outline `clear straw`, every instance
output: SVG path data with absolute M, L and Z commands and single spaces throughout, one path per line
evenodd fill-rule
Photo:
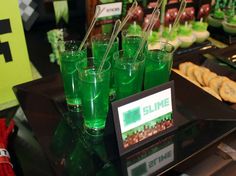
M 157 7 L 156 5 L 156 7 L 153 11 L 152 14 L 151 19 L 146 30 L 145 32 L 144 30 L 144 36 L 135 55 L 133 61 L 134 62 L 135 62 L 139 55 L 139 54 L 143 48 L 147 39 L 150 34 L 150 33 L 152 30 L 156 22 L 159 18 L 160 14 L 160 10 Z
M 121 23 L 117 31 L 118 34 L 122 29 L 133 14 L 138 5 L 137 1 L 135 0 L 129 10 L 127 14 Z
M 103 57 L 101 63 L 99 67 L 98 72 L 101 72 L 109 52 L 117 36 L 127 22 L 130 18 L 135 10 L 138 4 L 136 0 L 135 0 L 130 8 L 130 9 L 126 16 L 123 20 L 122 22 L 119 20 L 116 21 L 114 27 L 111 37 L 108 44 L 107 48 Z
M 155 10 L 155 9 L 159 9 L 164 0 L 159 0 L 161 1 L 157 0 L 157 4 L 153 11 L 152 14 Z M 149 25 L 146 25 L 144 29 L 143 30 L 143 31 L 147 31 L 147 29 Z
M 100 6 L 97 6 L 96 9 L 94 16 L 90 25 L 84 38 L 81 43 L 80 48 L 79 46 L 79 51 L 81 51 L 88 37 L 91 32 L 93 27 L 95 24 L 97 20 L 97 19 L 101 13 L 105 10 L 105 8 L 101 9 Z
M 170 35 L 171 37 L 171 35 L 179 23 L 180 18 L 185 9 L 187 4 L 186 0 L 182 0 L 180 5 L 180 9 L 179 10 L 176 18 L 170 31 L 169 30 Z M 168 37 L 166 41 L 168 44 L 169 39 L 168 41 Z M 185 24 L 186 26 L 186 23 Z
M 99 67 L 98 72 L 101 72 L 104 65 L 109 52 L 118 34 L 118 32 L 117 32 L 121 24 L 121 21 L 119 20 L 118 19 L 115 23 L 112 34 L 111 33 L 111 37 L 108 44 L 105 52 L 102 59 L 101 63 Z
M 175 29 L 179 22 L 181 16 L 185 9 L 187 4 L 186 0 L 182 0 L 180 6 L 177 16 L 174 22 L 172 30 Z

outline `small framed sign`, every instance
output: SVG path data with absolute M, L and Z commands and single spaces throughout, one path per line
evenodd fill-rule
M 112 102 L 113 118 L 117 140 L 118 144 L 119 154 L 123 155 L 143 145 L 168 132 L 173 130 L 175 126 L 174 119 L 175 106 L 174 89 L 174 83 L 175 82 L 171 81 L 167 83 L 162 85 L 142 92 L 118 101 Z

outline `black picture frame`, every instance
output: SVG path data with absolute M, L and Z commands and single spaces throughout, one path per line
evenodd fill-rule
M 112 105 L 113 119 L 115 130 L 118 147 L 120 157 L 154 140 L 159 137 L 164 135 L 176 129 L 175 114 L 176 111 L 175 100 L 174 81 L 170 81 L 166 83 L 156 87 L 146 90 L 143 91 L 139 93 L 120 100 L 113 102 Z M 146 138 L 145 139 L 134 144 L 126 148 L 124 147 L 123 142 L 119 117 L 118 112 L 118 108 L 125 105 L 138 100 L 157 93 L 165 90 L 170 88 L 171 92 L 172 113 L 172 115 L 173 125 L 170 127 L 158 133 Z

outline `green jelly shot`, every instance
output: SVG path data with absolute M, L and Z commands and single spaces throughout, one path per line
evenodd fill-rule
M 108 44 L 110 40 L 110 35 L 101 34 L 97 34 L 97 35 L 92 36 L 92 54 L 95 59 L 101 61 L 104 55 L 107 48 Z M 113 54 L 118 51 L 119 45 L 119 40 L 117 37 L 113 44 L 109 52 L 107 57 L 109 61 L 109 58 L 112 58 Z
M 101 61 L 98 61 L 93 58 L 88 58 L 87 63 L 83 62 L 78 62 L 77 67 L 80 83 L 81 93 L 82 105 L 83 109 L 82 114 L 84 118 L 84 123 L 85 129 L 89 134 L 94 135 L 98 135 L 102 134 L 105 127 L 109 104 L 109 92 L 110 76 L 110 72 L 111 66 L 109 61 L 106 61 L 101 72 L 97 72 Z
M 110 40 L 110 35 L 102 34 L 99 34 L 92 36 L 92 51 L 93 57 L 97 60 L 101 61 L 104 55 L 107 48 L 108 44 Z M 112 68 L 113 62 L 112 63 L 113 54 L 118 51 L 119 45 L 119 38 L 116 38 L 116 39 L 112 45 L 112 46 L 108 54 L 107 59 L 108 60 L 110 61 Z M 115 97 L 114 83 L 113 79 L 113 75 L 111 75 L 110 87 L 109 96 L 111 101 L 113 101 Z
M 156 49 L 152 50 L 147 50 L 145 53 L 145 65 L 144 88 L 145 90 L 162 84 L 169 81 L 173 60 L 173 54 L 174 48 L 171 44 L 163 42 L 160 42 L 156 43 Z
M 71 41 L 68 41 L 64 42 L 64 51 L 62 51 L 60 55 L 61 67 L 61 73 L 63 81 L 65 97 L 69 112 L 70 111 L 76 111 L 76 112 L 80 111 L 81 107 L 81 101 L 79 89 L 79 81 L 77 72 L 76 65 L 82 59 L 87 57 L 87 50 L 88 49 L 84 48 L 80 51 L 78 50 L 80 43 L 80 42 Z
M 142 54 L 141 54 L 135 62 L 134 61 L 133 57 L 129 57 L 125 55 L 124 56 L 124 51 L 120 51 L 116 53 L 115 53 L 113 57 L 114 57 L 113 73 L 114 77 L 114 82 L 116 94 L 116 100 L 121 99 L 137 93 L 141 91 L 142 89 L 143 74 L 144 68 L 144 58 Z
M 123 31 L 122 32 L 122 50 L 124 51 L 124 55 L 128 56 L 129 57 L 133 57 L 137 51 L 140 45 L 141 44 L 142 38 L 140 34 L 138 35 L 130 34 L 125 30 Z

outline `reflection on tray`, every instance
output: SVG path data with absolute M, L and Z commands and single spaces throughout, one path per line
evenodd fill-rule
M 185 159 L 196 154 L 200 150 L 213 142 L 222 139 L 225 134 L 231 132 L 235 130 L 235 122 L 225 121 L 198 120 L 197 120 L 196 121 L 192 121 L 185 125 L 181 127 L 174 133 L 162 138 L 157 140 L 155 144 L 151 144 L 145 148 L 127 156 L 121 161 L 124 173 L 124 175 L 132 176 L 141 175 L 157 175 L 165 172 L 167 168 L 169 168 L 180 163 Z M 204 135 L 207 133 L 209 135 Z
M 128 176 L 141 175 L 148 175 L 152 174 L 174 161 L 174 144 L 170 141 L 172 141 L 172 137 L 169 137 L 154 145 L 127 159 L 127 170 Z

